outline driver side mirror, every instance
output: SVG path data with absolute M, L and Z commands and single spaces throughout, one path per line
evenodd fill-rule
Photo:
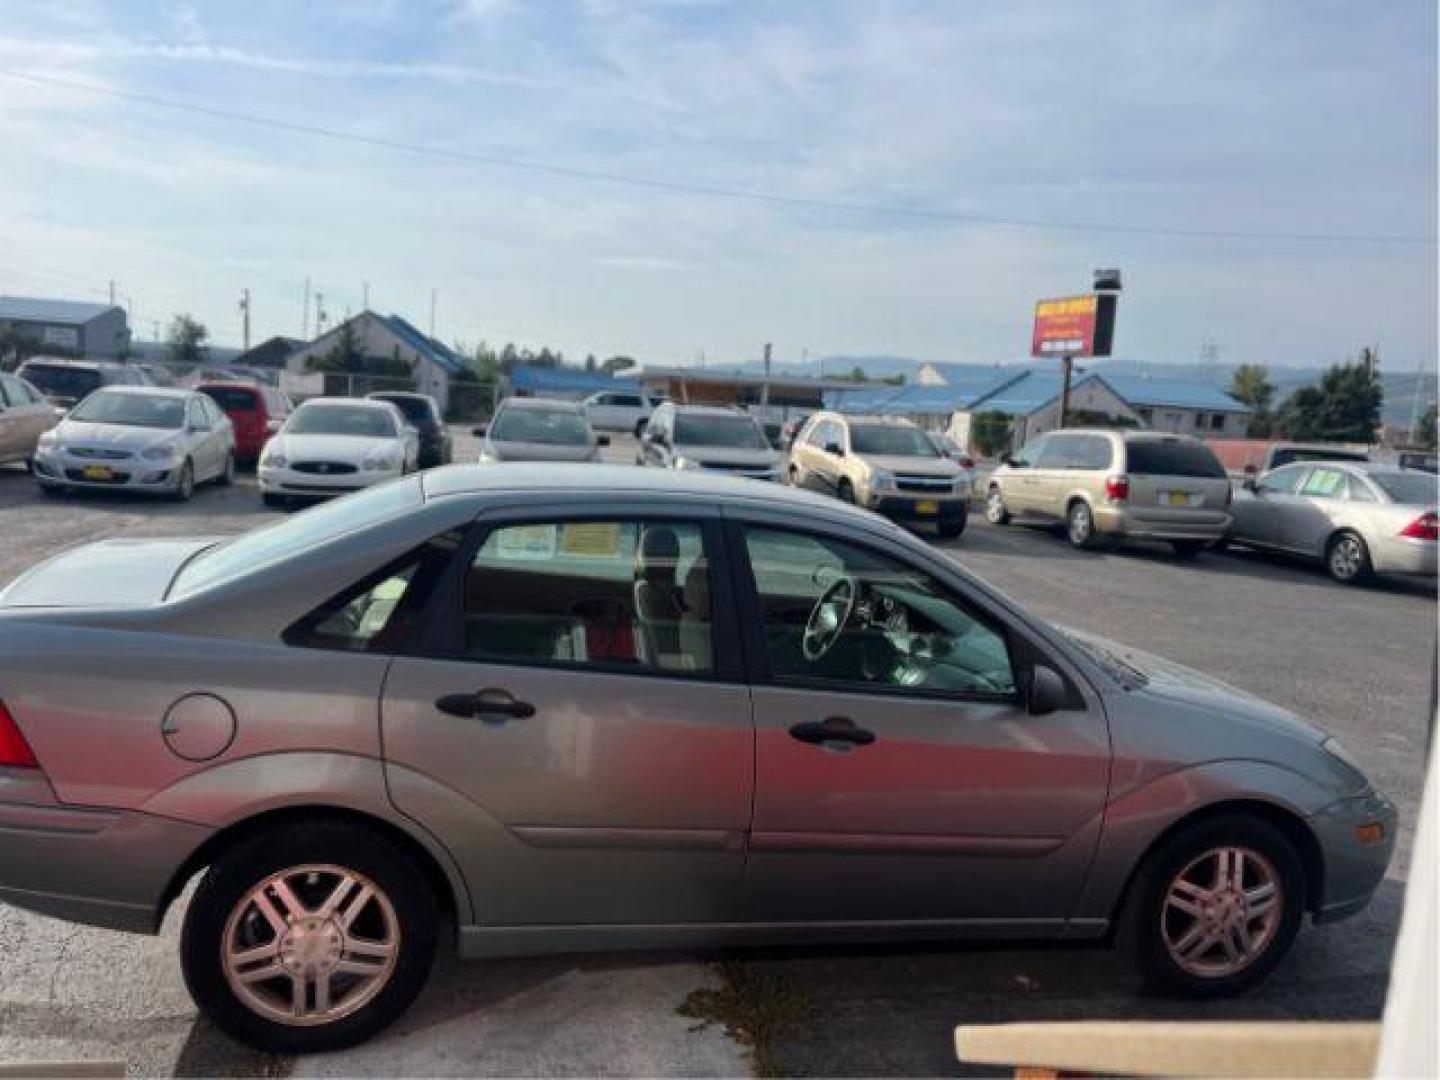
M 1243 477 L 1242 486 L 1246 491 L 1253 493 L 1258 493 L 1258 474 L 1256 469 L 1253 465 L 1245 466 Z
M 844 456 L 844 449 L 838 442 L 832 441 L 826 443 L 824 447 L 825 453 L 837 456 Z
M 1062 676 L 1051 667 L 1036 663 L 1032 669 L 1027 705 L 1028 713 L 1033 716 L 1047 715 L 1063 708 L 1068 704 L 1069 696 L 1066 684 Z
M 611 445 L 611 439 L 609 435 L 601 434 L 596 437 L 597 446 L 602 447 L 607 447 Z

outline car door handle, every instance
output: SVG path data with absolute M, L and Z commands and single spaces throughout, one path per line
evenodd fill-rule
M 521 719 L 532 717 L 537 711 L 532 704 L 517 699 L 507 690 L 495 688 L 490 688 L 476 692 L 445 695 L 435 701 L 436 708 L 450 715 L 465 718 L 484 718 L 488 716 L 499 716 Z
M 789 728 L 790 736 L 799 741 L 832 749 L 844 751 L 853 746 L 867 746 L 874 742 L 876 737 L 873 732 L 859 727 L 850 718 L 837 716 L 818 721 L 800 722 Z

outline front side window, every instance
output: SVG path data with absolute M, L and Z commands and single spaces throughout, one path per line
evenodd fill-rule
M 509 525 L 496 528 L 486 537 L 466 575 L 462 603 L 464 655 L 477 660 L 597 667 L 608 670 L 700 675 L 713 672 L 710 566 L 701 525 L 692 522 L 591 520 Z
M 1033 467 L 1052 437 L 1043 436 L 1028 443 L 1011 458 L 1011 465 L 1019 467 Z
M 1006 697 L 1016 693 L 1016 681 L 1006 638 L 926 573 L 847 542 L 815 535 L 761 527 L 745 528 L 746 549 L 758 596 L 766 652 L 772 676 L 779 682 L 821 683 L 856 689 Z
M 1306 470 L 1304 466 L 1296 466 L 1278 469 L 1268 473 L 1258 481 L 1257 487 L 1261 491 L 1273 494 L 1293 494 L 1302 476 Z

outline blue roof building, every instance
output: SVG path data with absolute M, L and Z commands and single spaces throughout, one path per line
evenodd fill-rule
M 610 373 L 601 371 L 590 372 L 580 369 L 561 367 L 543 367 L 531 365 L 518 365 L 510 372 L 509 379 L 511 392 L 523 396 L 581 398 L 615 387 L 616 381 Z

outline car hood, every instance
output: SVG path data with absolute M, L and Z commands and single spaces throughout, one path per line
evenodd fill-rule
M 137 426 L 86 422 L 66 418 L 53 430 L 57 440 L 63 444 L 136 453 L 153 446 L 177 440 L 181 433 L 179 429 L 168 429 Z
M 1058 627 L 1068 636 L 1098 653 L 1113 658 L 1144 678 L 1137 680 L 1126 680 L 1134 692 L 1207 711 L 1256 723 L 1283 734 L 1309 742 L 1320 743 L 1328 736 L 1325 732 L 1287 710 L 1205 674 L 1150 653 L 1095 635 L 1065 627 Z
M 483 452 L 502 461 L 569 461 L 576 462 L 588 460 L 596 449 L 595 444 L 561 444 L 526 442 L 502 440 L 485 440 Z
M 144 606 L 160 602 L 181 565 L 193 556 L 218 542 L 215 538 L 111 539 L 87 544 L 65 551 L 24 573 L 0 593 L 0 608 L 62 607 L 67 608 L 119 608 Z
M 948 458 L 931 458 L 903 455 L 860 455 L 867 465 L 893 473 L 902 473 L 910 475 L 955 479 L 963 476 L 963 469 L 955 462 Z
M 292 461 L 325 460 L 360 465 L 366 457 L 380 451 L 400 449 L 398 438 L 310 434 L 294 435 L 280 434 L 267 445 L 267 452 L 277 452 Z
M 777 466 L 780 459 L 779 453 L 773 449 L 702 446 L 679 444 L 675 448 L 675 454 L 705 464 L 713 462 L 739 466 L 760 468 Z

